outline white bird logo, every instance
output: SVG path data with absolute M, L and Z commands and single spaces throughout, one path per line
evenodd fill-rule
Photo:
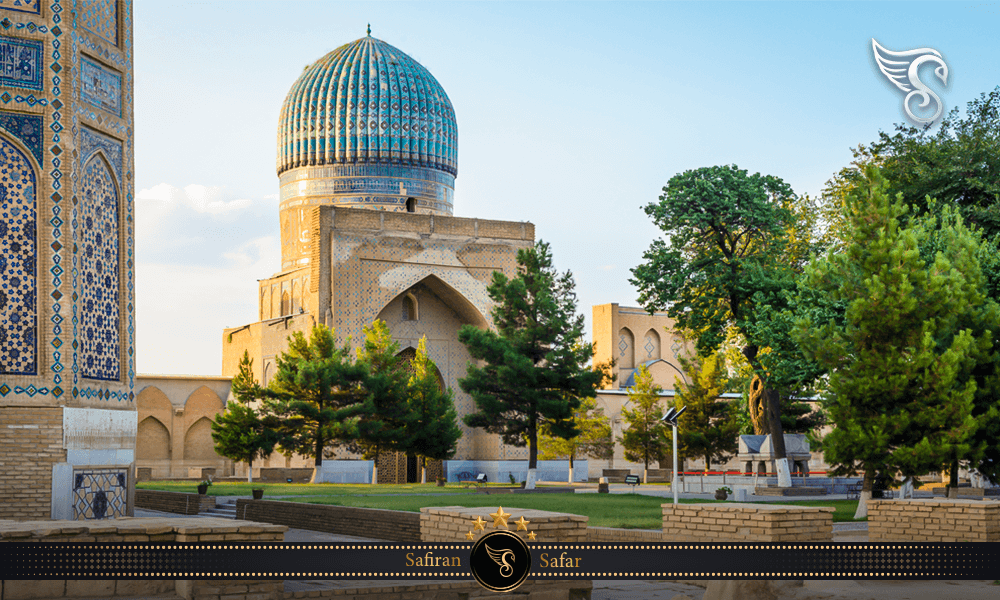
M 948 67 L 940 53 L 932 48 L 923 48 L 900 52 L 888 51 L 872 37 L 873 54 L 880 70 L 894 85 L 907 94 L 903 102 L 904 110 L 911 120 L 923 124 L 932 123 L 943 113 L 943 104 L 939 96 L 920 81 L 918 71 L 924 63 L 933 63 L 940 65 L 934 69 L 935 75 L 947 86 Z M 918 117 L 910 110 L 910 99 L 917 95 L 921 100 L 919 107 L 924 109 L 933 100 L 937 106 L 936 112 L 930 118 Z
M 487 545 L 485 545 L 487 552 L 491 559 L 499 565 L 501 565 L 500 571 L 500 575 L 504 577 L 508 577 L 512 575 L 513 569 L 511 565 L 507 563 L 507 556 L 509 555 L 511 563 L 515 561 L 515 557 L 513 551 L 509 549 L 498 550 L 494 550 Z

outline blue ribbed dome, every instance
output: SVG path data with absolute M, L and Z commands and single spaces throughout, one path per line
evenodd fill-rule
M 336 49 L 306 68 L 289 92 L 282 106 L 279 121 L 277 170 L 279 175 L 293 168 L 319 165 L 380 164 L 413 165 L 446 172 L 454 177 L 457 173 L 457 124 L 453 108 L 445 91 L 429 71 L 402 51 L 370 35 Z

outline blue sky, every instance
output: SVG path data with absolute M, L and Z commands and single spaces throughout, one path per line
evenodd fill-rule
M 533 222 L 537 237 L 551 243 L 557 267 L 575 274 L 580 309 L 589 322 L 592 305 L 612 302 L 636 306 L 636 293 L 627 278 L 658 233 L 642 211 L 674 174 L 703 166 L 731 164 L 785 179 L 797 193 L 817 195 L 831 175 L 851 161 L 850 148 L 873 140 L 904 120 L 902 94 L 875 68 L 870 39 L 896 51 L 927 47 L 939 50 L 950 68 L 947 87 L 926 71 L 921 76 L 951 110 L 1000 85 L 1000 5 L 983 3 L 755 3 L 386 2 L 382 3 L 135 0 L 134 34 L 139 373 L 220 374 L 223 328 L 257 320 L 256 281 L 279 271 L 275 134 L 281 102 L 304 67 L 339 46 L 363 36 L 369 22 L 374 36 L 399 48 L 426 66 L 448 92 L 459 122 L 459 153 L 455 216 Z

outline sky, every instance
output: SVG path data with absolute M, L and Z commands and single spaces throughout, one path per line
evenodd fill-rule
M 280 271 L 276 153 L 277 119 L 285 95 L 305 67 L 336 48 L 364 36 L 370 22 L 373 36 L 398 47 L 429 69 L 448 94 L 458 120 L 459 148 L 455 216 L 532 222 L 538 239 L 550 242 L 557 268 L 575 275 L 579 311 L 590 326 L 591 306 L 608 303 L 638 307 L 637 292 L 628 279 L 659 232 L 643 211 L 673 175 L 701 167 L 728 164 L 785 179 L 798 194 L 818 195 L 832 175 L 851 162 L 851 149 L 904 122 L 903 94 L 881 74 L 872 55 L 872 38 L 893 52 L 932 47 L 950 67 L 946 86 L 925 68 L 920 79 L 943 100 L 945 113 L 1000 85 L 1000 5 L 987 3 L 525 2 L 352 2 L 135 0 L 133 29 L 137 251 L 137 372 L 152 374 L 221 375 L 222 329 L 257 321 L 257 281 Z

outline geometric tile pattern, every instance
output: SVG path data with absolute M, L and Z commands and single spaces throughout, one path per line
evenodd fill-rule
M 0 9 L 31 13 L 40 14 L 40 0 L 0 0 Z
M 81 98 L 86 102 L 96 107 L 107 111 L 117 116 L 121 116 L 121 75 L 102 66 L 95 62 L 83 57 L 81 63 Z
M 457 123 L 452 105 L 443 88 L 427 69 L 405 53 L 387 43 L 368 36 L 334 50 L 308 67 L 291 88 L 280 110 L 278 134 L 278 174 L 290 169 L 307 165 L 362 163 L 405 163 L 457 174 Z
M 37 373 L 37 290 L 36 275 L 37 253 L 36 228 L 36 179 L 34 170 L 28 158 L 13 144 L 0 136 L 0 373 L 11 374 L 32 375 Z
M 123 469 L 115 469 L 91 469 L 74 471 L 73 478 L 73 492 L 74 520 L 84 520 L 118 518 L 126 516 L 127 490 L 127 471 Z
M 114 45 L 118 45 L 118 26 L 117 13 L 118 9 L 116 0 L 79 0 L 77 4 L 78 18 L 85 28 Z
M 81 256 L 81 295 L 80 341 L 81 371 L 84 377 L 106 380 L 118 380 L 120 376 L 120 320 L 119 287 L 119 241 L 118 194 L 112 174 L 103 158 L 95 154 L 85 166 L 82 179 L 82 198 L 79 223 L 78 245 Z
M 43 70 L 42 64 L 43 52 L 43 45 L 41 41 L 6 37 L 0 37 L 0 85 L 2 85 L 41 91 Z
M 32 154 L 38 162 L 42 163 L 42 120 L 41 116 L 10 113 L 0 111 L 0 126 L 15 137 L 30 150 Z

